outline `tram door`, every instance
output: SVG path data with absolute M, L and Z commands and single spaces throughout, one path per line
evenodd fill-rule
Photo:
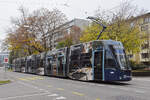
M 93 75 L 94 80 L 104 80 L 104 50 L 95 50 L 93 53 L 93 65 L 94 77 Z
M 52 75 L 52 57 L 47 57 L 46 62 L 46 66 L 45 71 L 46 75 Z
M 55 55 L 54 55 L 52 61 L 51 65 L 52 63 L 51 69 L 52 67 L 52 75 L 56 76 L 57 74 L 57 59 Z
M 27 60 L 26 63 L 26 72 L 29 73 L 29 72 L 30 60 Z
M 58 67 L 57 65 L 58 69 L 58 75 L 60 76 L 64 76 L 64 65 L 63 60 L 64 62 L 64 56 L 59 56 L 58 59 Z

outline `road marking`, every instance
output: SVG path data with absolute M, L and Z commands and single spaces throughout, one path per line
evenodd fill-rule
M 33 87 L 36 89 L 38 89 L 38 87 Z
M 98 97 L 96 100 L 100 100 Z
M 111 86 L 109 86 L 107 87 L 114 88 L 126 91 L 132 91 L 138 93 L 145 93 L 145 91 L 139 90 L 136 89 L 136 90 L 132 88 L 122 87 L 116 88 L 118 87 Z
M 61 97 L 57 97 L 56 100 L 60 100 L 65 99 L 67 98 L 62 96 Z
M 37 76 L 36 77 L 32 77 L 33 79 L 37 79 L 41 78 Z
M 122 90 L 128 91 L 131 89 L 128 88 L 118 88 Z
M 126 91 L 130 91 L 138 93 L 145 93 L 145 91 L 135 89 L 131 88 L 124 88 L 120 87 L 119 89 Z
M 35 77 L 31 77 L 37 79 L 40 77 L 38 76 L 33 76 Z
M 105 87 L 107 85 L 100 84 L 95 85 L 98 86 Z
M 44 89 L 40 89 L 38 90 L 44 91 Z
M 27 86 L 41 91 L 46 91 L 48 90 L 42 89 L 37 87 L 26 83 L 21 82 L 17 82 L 25 86 Z
M 47 86 L 50 88 L 53 86 L 49 85 Z
M 135 90 L 135 92 L 140 93 L 145 93 L 145 91 L 137 90 Z
M 65 89 L 61 88 L 57 88 L 57 90 L 59 90 L 63 91 Z
M 84 96 L 84 94 L 77 92 L 73 92 L 71 93 L 79 96 Z
M 47 90 L 45 90 L 46 93 L 51 93 Z
M 16 96 L 12 97 L 0 98 L 0 100 L 5 100 L 18 98 L 30 97 L 40 95 L 47 95 L 49 93 L 38 93 L 36 94 L 28 95 Z
M 118 87 L 112 86 L 108 86 L 107 87 L 112 88 L 116 88 Z
M 37 79 L 43 80 L 45 78 L 39 78 Z
M 36 78 L 32 77 L 30 77 L 25 79 L 29 80 L 36 80 Z
M 37 89 L 39 88 L 32 85 L 21 82 L 17 82 L 25 86 L 26 86 Z
M 36 78 L 38 79 L 42 79 L 41 80 L 45 78 L 37 76 Z
M 19 80 L 28 81 L 27 79 L 23 78 L 18 78 Z
M 47 95 L 50 96 L 58 96 L 58 94 L 50 94 L 52 95 Z
M 20 78 L 17 79 L 25 81 L 34 80 L 39 80 L 37 79 L 41 80 L 45 78 L 37 76 L 36 76 L 32 77 L 30 77 Z

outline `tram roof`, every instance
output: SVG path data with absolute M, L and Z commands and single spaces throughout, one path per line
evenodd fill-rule
M 108 40 L 94 40 L 96 41 L 100 41 L 104 43 L 104 44 L 115 45 L 121 45 L 122 47 L 122 43 L 120 41 Z
M 95 41 L 91 41 L 78 44 L 72 45 L 71 47 L 83 44 L 90 43 L 98 42 L 101 43 L 108 45 L 119 45 L 123 46 L 121 42 L 120 41 L 108 40 L 93 40 Z

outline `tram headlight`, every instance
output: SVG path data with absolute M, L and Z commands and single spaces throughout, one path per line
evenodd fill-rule
M 112 72 L 111 70 L 110 74 L 114 74 L 113 70 Z
M 119 79 L 121 80 L 122 78 L 120 75 Z

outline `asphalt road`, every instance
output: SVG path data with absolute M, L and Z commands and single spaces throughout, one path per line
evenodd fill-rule
M 1 68 L 0 73 L 0 78 L 9 79 L 13 80 L 12 81 L 11 83 L 3 85 L 0 85 L 0 100 L 150 100 L 150 77 L 142 78 L 133 78 L 133 80 L 129 82 L 115 83 L 92 82 L 86 82 L 76 81 L 68 79 L 59 78 L 43 76 L 13 72 L 4 71 L 3 72 Z

